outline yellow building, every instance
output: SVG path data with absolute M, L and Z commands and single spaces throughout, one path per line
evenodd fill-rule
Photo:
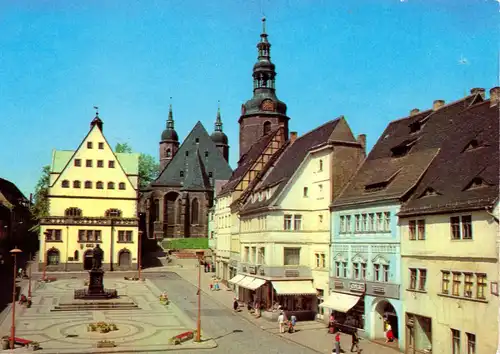
M 40 254 L 39 261 L 41 270 L 45 267 L 49 271 L 61 270 L 70 271 L 90 269 L 92 265 L 92 250 L 98 243 L 104 253 L 103 270 L 124 270 L 137 268 L 138 246 L 138 221 L 137 217 L 138 177 L 138 164 L 139 154 L 114 153 L 103 134 L 103 124 L 96 113 L 89 132 L 75 151 L 63 150 L 54 150 L 52 156 L 49 193 L 50 216 L 41 220 Z
M 498 246 L 499 138 L 498 95 L 492 90 L 491 101 L 478 99 L 459 115 L 448 117 L 440 127 L 441 137 L 445 142 L 423 177 L 409 201 L 403 205 L 400 212 L 402 272 L 402 294 L 405 330 L 405 353 L 495 353 L 497 349 L 499 304 L 498 293 L 499 270 L 498 265 Z

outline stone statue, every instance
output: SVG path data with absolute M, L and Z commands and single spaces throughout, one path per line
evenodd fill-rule
M 93 257 L 92 270 L 97 270 L 101 269 L 103 257 L 103 252 L 98 243 L 95 248 L 93 250 Z

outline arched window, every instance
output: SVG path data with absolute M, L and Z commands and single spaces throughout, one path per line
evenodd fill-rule
M 124 182 L 120 182 L 119 185 L 119 189 L 121 190 L 125 190 L 126 188 L 126 184 Z
M 105 213 L 105 216 L 108 217 L 121 217 L 122 213 L 121 210 L 113 208 L 110 208 L 112 209 L 108 209 Z
M 270 133 L 271 129 L 271 123 L 268 121 L 267 120 L 264 124 L 263 129 L 263 135 L 266 135 Z
M 81 182 L 77 180 L 75 181 L 73 181 L 73 188 L 81 188 Z
M 58 250 L 54 248 L 53 248 L 47 251 L 47 265 L 58 265 L 60 262 L 60 254 Z
M 69 188 L 70 184 L 71 183 L 67 180 L 63 180 L 62 183 L 62 188 Z
M 109 189 L 114 189 L 115 187 L 115 183 L 113 182 L 108 182 L 107 187 Z
M 92 187 L 92 182 L 90 181 L 85 181 L 84 185 L 85 189 L 91 189 Z
M 171 151 L 172 150 L 168 149 L 166 151 L 166 157 L 171 157 Z
M 197 199 L 196 198 L 192 200 L 191 207 L 191 224 L 199 224 L 199 203 Z
M 70 207 L 65 210 L 65 216 L 68 217 L 81 217 L 82 215 L 82 210 L 78 208 L 74 207 Z
M 180 198 L 179 198 L 176 203 L 176 224 L 181 224 L 182 208 L 182 202 Z
M 103 182 L 99 181 L 96 183 L 96 189 L 103 189 Z
M 79 251 L 77 250 L 74 251 L 74 255 L 73 259 L 74 261 L 78 261 L 79 259 Z

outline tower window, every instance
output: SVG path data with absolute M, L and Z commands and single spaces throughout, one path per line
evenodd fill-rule
M 268 121 L 267 120 L 264 124 L 263 129 L 263 135 L 266 135 L 270 133 L 271 129 L 271 123 Z
M 184 171 L 180 171 L 180 177 L 184 177 Z
M 168 149 L 166 151 L 166 157 L 171 157 L 171 151 L 172 150 Z
M 195 141 L 197 143 L 199 143 L 199 138 L 196 138 Z
M 213 173 L 211 172 L 209 172 L 208 175 L 209 178 L 212 178 L 213 177 Z
M 208 157 L 209 156 L 209 152 L 207 151 L 205 151 L 204 155 L 205 153 L 205 157 Z
M 185 156 L 189 156 L 189 151 L 186 151 L 185 154 Z

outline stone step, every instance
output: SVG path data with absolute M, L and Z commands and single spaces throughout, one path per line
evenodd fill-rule
M 86 311 L 109 310 L 130 310 L 141 309 L 134 303 L 123 303 L 97 302 L 95 303 L 78 303 L 60 304 L 56 306 L 51 310 L 52 312 L 61 311 Z

